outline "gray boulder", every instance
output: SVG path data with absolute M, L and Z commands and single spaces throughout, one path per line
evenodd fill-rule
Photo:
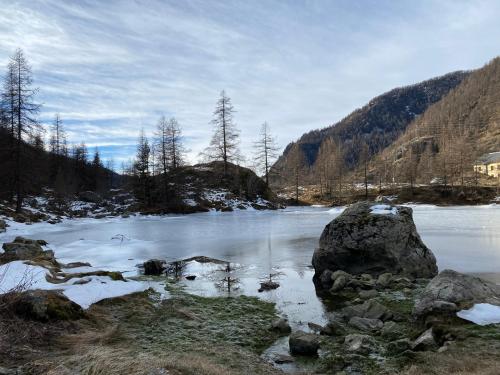
M 387 352 L 390 354 L 399 354 L 411 349 L 411 344 L 412 344 L 410 340 L 406 338 L 402 338 L 404 339 L 400 339 L 390 342 L 387 346 Z
M 0 233 L 6 232 L 6 229 L 7 225 L 5 221 L 1 219 L 0 220 Z
M 308 333 L 301 331 L 296 331 L 291 334 L 289 338 L 289 346 L 291 354 L 306 355 L 316 355 L 319 348 L 319 339 L 317 335 Z
M 475 303 L 488 303 L 500 306 L 500 286 L 474 276 L 462 274 L 452 270 L 444 270 L 437 276 L 431 280 L 420 297 L 416 302 L 413 311 L 413 315 L 419 319 L 431 315 L 446 315 L 453 314 L 460 309 L 466 308 Z
M 13 242 L 3 244 L 2 246 L 4 253 L 0 255 L 0 263 L 4 263 L 19 260 L 44 260 L 56 264 L 53 250 L 45 250 L 41 247 L 47 244 L 45 241 L 28 239 L 21 237 L 16 237 Z
M 376 276 L 385 273 L 400 274 L 415 278 L 427 278 L 434 277 L 437 273 L 436 260 L 431 250 L 426 247 L 416 230 L 412 217 L 412 209 L 408 207 L 386 205 L 381 208 L 369 202 L 361 202 L 349 206 L 345 211 L 326 226 L 320 238 L 319 247 L 315 250 L 312 261 L 315 271 L 315 282 L 326 269 L 333 271 L 342 270 L 355 275 L 366 273 Z

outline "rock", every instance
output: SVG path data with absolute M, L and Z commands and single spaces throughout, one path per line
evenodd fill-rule
M 332 271 L 328 270 L 324 270 L 320 277 L 320 281 L 323 289 L 330 289 L 333 284 L 332 273 Z
M 3 367 L 0 366 L 0 375 L 15 375 L 22 374 L 16 369 L 10 369 Z
M 91 267 L 91 264 L 87 262 L 73 262 L 66 264 L 62 265 L 64 269 L 65 268 L 70 268 L 87 267 Z
M 341 275 L 337 277 L 333 283 L 332 287 L 330 288 L 330 292 L 332 293 L 336 293 L 344 289 L 347 284 L 347 280 L 346 276 L 342 275 Z
M 383 288 L 387 288 L 389 286 L 393 276 L 391 273 L 386 273 L 388 272 L 384 273 L 383 273 L 378 276 L 376 284 L 381 287 Z
M 196 279 L 196 275 L 189 275 L 185 277 L 186 279 L 192 281 Z
M 276 354 L 273 360 L 276 364 L 282 364 L 291 363 L 295 362 L 295 359 L 291 356 L 284 354 Z
M 360 290 L 359 293 L 359 297 L 364 300 L 372 299 L 373 298 L 377 297 L 378 293 L 376 290 L 372 289 L 370 290 Z
M 438 346 L 435 339 L 434 335 L 433 328 L 431 327 L 420 335 L 412 344 L 411 347 L 412 350 L 417 351 L 430 350 L 437 349 Z
M 436 260 L 431 250 L 427 248 L 420 238 L 412 218 L 412 209 L 408 207 L 396 206 L 386 206 L 391 210 L 383 210 L 384 214 L 378 214 L 371 211 L 373 205 L 367 202 L 360 202 L 349 206 L 345 211 L 326 226 L 321 236 L 319 246 L 314 252 L 312 263 L 315 269 L 315 282 L 326 268 L 333 271 L 342 270 L 355 275 L 366 273 L 377 276 L 384 273 L 402 274 L 414 278 L 420 277 L 425 278 L 434 277 L 437 273 Z
M 272 329 L 281 332 L 279 333 L 287 334 L 291 332 L 291 328 L 289 324 L 287 319 L 281 318 L 280 319 L 276 319 L 276 320 L 272 322 L 271 327 Z
M 316 333 L 320 333 L 324 327 L 318 324 L 312 322 L 308 322 L 308 326 L 310 330 Z
M 276 282 L 270 281 L 265 281 L 260 283 L 260 287 L 258 291 L 260 292 L 265 291 L 276 289 L 280 286 L 280 284 Z
M 143 263 L 144 269 L 144 274 L 147 275 L 161 275 L 166 269 L 166 262 L 162 260 L 155 259 L 151 259 Z
M 344 342 L 344 346 L 347 351 L 359 354 L 368 354 L 373 352 L 377 350 L 377 344 L 374 338 L 368 335 L 360 334 L 351 334 L 346 336 Z
M 390 342 L 387 346 L 387 352 L 390 354 L 399 354 L 404 352 L 410 349 L 411 347 L 411 342 L 408 338 L 405 338 L 397 340 Z
M 378 319 L 383 321 L 390 320 L 393 314 L 389 311 L 386 307 L 374 300 L 369 300 L 361 304 L 344 307 L 340 312 L 348 319 L 355 317 L 359 317 L 373 319 Z
M 431 280 L 424 290 L 422 294 L 415 304 L 413 315 L 418 319 L 422 319 L 429 315 L 450 314 L 454 314 L 457 310 L 475 303 L 488 303 L 500 306 L 500 286 L 473 276 L 462 274 L 452 270 L 444 270 L 437 276 Z
M 383 327 L 381 330 L 381 335 L 383 338 L 390 339 L 394 340 L 402 336 L 402 328 L 396 322 L 390 321 L 386 321 L 388 322 L 385 322 Z
M 308 333 L 301 331 L 296 331 L 291 334 L 289 338 L 289 345 L 291 354 L 308 355 L 316 355 L 319 348 L 319 339 L 317 335 Z
M 333 320 L 329 322 L 320 330 L 320 335 L 335 336 L 344 336 L 346 332 L 344 325 L 337 321 Z
M 13 304 L 15 313 L 21 316 L 28 319 L 40 321 L 71 320 L 75 320 L 84 317 L 84 313 L 81 307 L 77 304 L 73 302 L 63 295 L 56 291 L 38 290 L 21 292 Z
M 353 277 L 350 274 L 342 270 L 338 270 L 334 272 L 333 272 L 331 276 L 332 281 L 334 281 L 341 276 L 343 276 L 348 280 L 349 280 Z
M 4 263 L 19 260 L 33 260 L 48 261 L 54 264 L 57 264 L 52 250 L 45 250 L 41 247 L 47 243 L 42 240 L 34 240 L 21 237 L 16 237 L 13 242 L 8 243 L 4 243 L 2 247 L 5 253 L 0 254 L 0 263 Z
M 6 232 L 7 225 L 5 221 L 1 219 L 0 220 L 0 233 Z
M 380 331 L 383 327 L 384 325 L 382 321 L 378 319 L 373 319 L 357 317 L 354 317 L 350 319 L 348 324 L 353 327 L 360 330 L 370 332 L 375 332 Z

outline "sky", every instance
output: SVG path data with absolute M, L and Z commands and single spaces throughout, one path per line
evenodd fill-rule
M 166 1 L 144 0 L 69 1 L 59 0 L 0 0 L 0 70 L 17 48 L 22 48 L 33 69 L 34 86 L 39 87 L 38 101 L 43 104 L 39 120 L 48 127 L 56 112 L 61 115 L 70 143 L 85 142 L 90 149 L 98 147 L 104 159 L 113 158 L 117 164 L 133 157 L 140 128 L 152 137 L 160 115 L 175 116 L 183 128 L 183 139 L 189 151 L 187 160 L 192 163 L 199 161 L 199 154 L 209 143 L 213 129 L 210 123 L 215 105 L 222 89 L 231 97 L 235 111 L 235 121 L 241 132 L 241 150 L 251 165 L 253 147 L 262 123 L 267 121 L 281 148 L 308 131 L 333 124 L 377 96 L 393 88 L 415 83 L 453 71 L 479 68 L 500 53 L 500 1 L 472 0 L 409 1 L 273 0 L 232 1 L 190 0 Z

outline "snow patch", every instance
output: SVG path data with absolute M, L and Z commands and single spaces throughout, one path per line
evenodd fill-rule
M 389 205 L 383 204 L 378 204 L 380 205 L 375 205 L 371 206 L 371 208 L 370 212 L 373 214 L 385 215 L 389 214 L 396 215 L 398 214 L 398 210 L 397 207 L 393 207 Z
M 29 265 L 22 262 L 24 261 L 14 261 L 0 266 L 0 295 L 16 289 L 21 284 L 24 290 L 33 290 L 37 289 L 48 290 L 61 290 L 65 296 L 85 309 L 94 303 L 104 299 L 117 297 L 137 292 L 141 292 L 151 288 L 165 296 L 167 291 L 157 282 L 126 280 L 128 281 L 113 280 L 107 276 L 86 276 L 82 278 L 73 278 L 64 283 L 56 284 L 47 281 L 46 276 L 50 273 L 45 267 Z M 79 280 L 89 281 L 84 284 L 74 284 Z
M 500 323 L 500 306 L 497 306 L 486 303 L 480 303 L 475 305 L 468 310 L 462 310 L 457 312 L 457 316 L 461 318 L 482 326 L 492 324 L 496 324 Z

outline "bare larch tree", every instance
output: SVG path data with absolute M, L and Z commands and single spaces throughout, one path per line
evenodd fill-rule
M 11 116 L 13 135 L 15 139 L 15 146 L 13 151 L 15 155 L 14 180 L 15 193 L 16 197 L 16 212 L 20 212 L 22 207 L 24 192 L 24 185 L 26 173 L 26 162 L 23 153 L 23 137 L 32 137 L 36 132 L 40 126 L 36 118 L 41 106 L 33 101 L 38 90 L 32 87 L 32 77 L 31 68 L 26 59 L 21 49 L 18 49 L 11 58 L 8 67 L 8 73 L 5 81 L 4 88 L 11 100 Z
M 269 125 L 265 121 L 261 127 L 259 138 L 254 144 L 256 152 L 255 158 L 257 163 L 257 168 L 264 176 L 266 185 L 269 186 L 269 173 L 273 162 L 276 158 L 278 156 L 277 153 L 279 149 L 276 142 L 275 138 L 271 134 Z
M 234 109 L 232 105 L 231 100 L 226 94 L 223 90 L 218 101 L 217 100 L 216 108 L 213 114 L 214 117 L 211 123 L 214 125 L 214 133 L 210 145 L 206 151 L 209 158 L 215 160 L 222 160 L 224 164 L 224 174 L 227 174 L 227 170 L 228 162 L 238 157 L 239 151 L 239 132 L 233 120 Z

